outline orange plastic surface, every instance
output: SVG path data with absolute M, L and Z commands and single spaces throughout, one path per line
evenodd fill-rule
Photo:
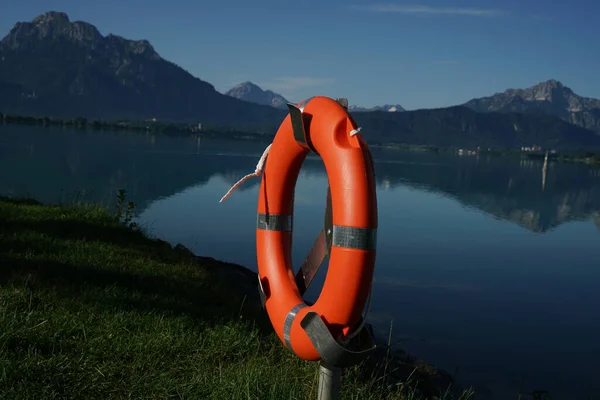
M 367 145 L 359 134 L 351 136 L 350 132 L 357 127 L 347 111 L 333 99 L 319 96 L 311 99 L 303 110 L 306 130 L 312 145 L 323 160 L 328 177 L 331 191 L 333 224 L 361 228 L 377 228 L 378 220 L 374 170 Z M 376 254 L 374 250 L 352 249 L 332 246 L 328 270 L 322 291 L 314 305 L 305 307 L 298 312 L 291 327 L 290 341 L 293 351 L 301 358 L 307 360 L 319 360 L 320 356 L 299 323 L 308 311 L 314 311 L 324 319 L 334 337 L 341 338 L 359 322 L 371 286 Z M 265 307 L 275 331 L 284 343 L 284 322 L 287 315 L 294 306 L 303 302 L 295 282 L 291 259 L 292 233 L 257 229 L 256 237 L 258 272 L 266 299 Z M 289 114 L 281 124 L 273 142 L 264 168 L 259 192 L 258 213 L 292 215 L 295 185 L 302 163 L 309 152 L 295 141 Z

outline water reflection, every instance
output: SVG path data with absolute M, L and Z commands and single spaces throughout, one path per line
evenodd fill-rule
M 424 163 L 420 165 L 385 162 L 377 162 L 377 172 L 386 189 L 399 185 L 406 185 L 448 196 L 455 199 L 465 206 L 486 212 L 497 218 L 514 222 L 534 232 L 546 232 L 566 222 L 589 219 L 600 207 L 600 182 L 597 171 L 582 165 L 550 164 L 544 170 L 542 162 L 528 161 L 515 161 L 499 158 L 488 158 L 484 164 L 474 159 L 443 156 L 438 156 L 439 163 Z
M 230 142 L 197 138 L 172 138 L 152 134 L 94 133 L 10 126 L 0 128 L 4 144 L 0 149 L 0 195 L 29 195 L 50 202 L 67 200 L 82 191 L 87 199 L 112 204 L 119 189 L 126 189 L 131 200 L 135 202 L 140 213 L 154 200 L 171 196 L 193 186 L 206 184 L 211 178 L 220 177 L 232 184 L 242 176 L 252 171 L 263 149 L 263 144 L 246 141 Z M 373 150 L 376 165 L 377 183 L 379 191 L 388 191 L 405 186 L 452 198 L 464 206 L 482 211 L 502 220 L 511 221 L 531 231 L 544 233 L 566 222 L 593 218 L 600 209 L 600 171 L 585 165 L 549 164 L 544 167 L 542 162 L 530 160 L 513 160 L 487 157 L 479 158 Z M 301 177 L 325 176 L 321 160 L 311 158 L 304 164 Z M 258 184 L 259 179 L 252 179 L 237 190 L 244 191 Z

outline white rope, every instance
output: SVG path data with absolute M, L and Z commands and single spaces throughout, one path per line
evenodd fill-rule
M 272 144 L 269 144 L 264 151 L 259 161 L 256 166 L 255 172 L 247 175 L 242 178 L 232 186 L 224 196 L 220 199 L 220 203 L 227 199 L 233 192 L 234 190 L 247 180 L 253 177 L 257 177 L 261 175 L 263 167 L 264 167 L 264 163 L 268 154 Z
M 353 129 L 349 134 L 351 137 L 355 135 L 360 132 L 362 128 L 360 127 L 356 128 L 358 129 Z
M 261 175 L 263 167 L 264 167 L 264 163 L 269 152 L 271 145 L 270 143 L 263 153 L 256 167 L 255 172 L 247 175 L 242 178 L 232 186 L 224 196 L 220 199 L 220 203 L 227 199 L 232 193 L 238 187 L 244 182 L 249 179 L 253 177 L 257 177 Z M 358 127 L 357 129 L 353 129 L 348 135 L 353 136 L 360 132 L 362 128 Z

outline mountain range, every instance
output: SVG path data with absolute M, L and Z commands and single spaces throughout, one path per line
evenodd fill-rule
M 519 148 L 525 146 L 539 145 L 546 148 L 563 149 L 600 148 L 600 136 L 594 132 L 569 123 L 551 115 L 540 115 L 509 112 L 505 113 L 491 112 L 487 113 L 477 112 L 465 106 L 455 106 L 438 109 L 426 109 L 403 112 L 364 112 L 351 114 L 355 121 L 363 130 L 368 141 L 378 144 L 407 144 L 429 146 L 474 148 L 478 146 L 497 148 Z
M 246 103 L 220 93 L 210 84 L 195 77 L 177 65 L 162 58 L 147 40 L 128 40 L 113 34 L 104 36 L 91 24 L 79 21 L 71 22 L 67 14 L 60 12 L 48 12 L 28 22 L 19 22 L 0 42 L 0 111 L 25 115 L 48 115 L 58 117 L 82 117 L 98 119 L 144 119 L 155 118 L 163 120 L 198 123 L 273 131 L 283 114 L 267 106 Z
M 537 114 L 543 114 L 555 116 L 580 127 L 600 133 L 600 100 L 580 96 L 554 78 L 525 89 L 509 89 L 502 93 L 497 93 L 491 96 L 471 100 L 462 105 L 482 113 L 491 112 Z M 230 90 L 225 94 L 239 99 L 260 104 L 269 105 L 286 110 L 288 101 L 282 96 L 269 90 L 264 90 L 257 85 L 250 82 L 243 82 Z M 406 111 L 400 104 L 386 105 L 367 108 L 351 104 L 347 109 L 351 112 L 369 112 L 376 111 L 399 112 Z
M 213 85 L 194 76 L 179 66 L 162 58 L 147 40 L 129 40 L 113 34 L 103 36 L 96 27 L 86 22 L 70 20 L 66 13 L 52 11 L 43 14 L 28 22 L 18 22 L 0 42 L 0 113 L 67 118 L 79 117 L 110 120 L 121 119 L 143 120 L 153 118 L 167 122 L 201 123 L 208 128 L 222 127 L 268 134 L 272 135 L 287 113 L 287 100 L 282 96 L 249 82 L 238 85 L 224 94 L 217 91 Z M 452 107 L 407 111 L 398 105 L 387 105 L 370 108 L 352 106 L 348 109 L 358 124 L 362 126 L 367 140 L 373 143 L 394 143 L 451 146 L 517 147 L 537 144 L 548 147 L 565 148 L 600 147 L 600 101 L 579 96 L 558 81 L 550 80 L 527 89 L 512 89 Z
M 282 96 L 269 90 L 264 90 L 254 83 L 246 81 L 237 85 L 225 93 L 225 95 L 239 99 L 248 102 L 271 106 L 280 109 L 287 110 L 288 101 Z
M 398 104 L 390 105 L 386 104 L 381 106 L 376 106 L 369 108 L 362 107 L 360 106 L 350 105 L 347 109 L 351 112 L 369 112 L 374 111 L 397 112 L 401 112 L 406 110 L 400 105 Z
M 287 104 L 290 103 L 294 104 L 296 102 L 291 102 L 281 95 L 269 90 L 265 90 L 256 84 L 247 81 L 239 84 L 224 93 L 227 95 L 244 101 L 265 105 L 269 105 L 279 109 L 287 110 Z M 351 112 L 363 112 L 376 111 L 397 112 L 406 111 L 400 104 L 390 105 L 385 105 L 368 108 L 355 105 L 350 105 L 347 109 Z
M 557 80 L 552 79 L 525 89 L 509 89 L 502 93 L 497 93 L 491 96 L 471 100 L 463 105 L 479 112 L 512 112 L 533 114 L 540 113 L 555 116 L 578 126 L 600 133 L 600 100 L 580 96 Z

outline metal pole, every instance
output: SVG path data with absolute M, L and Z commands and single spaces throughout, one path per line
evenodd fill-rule
M 341 368 L 331 367 L 322 362 L 321 361 L 319 372 L 318 400 L 338 400 L 339 396 L 341 380 Z

